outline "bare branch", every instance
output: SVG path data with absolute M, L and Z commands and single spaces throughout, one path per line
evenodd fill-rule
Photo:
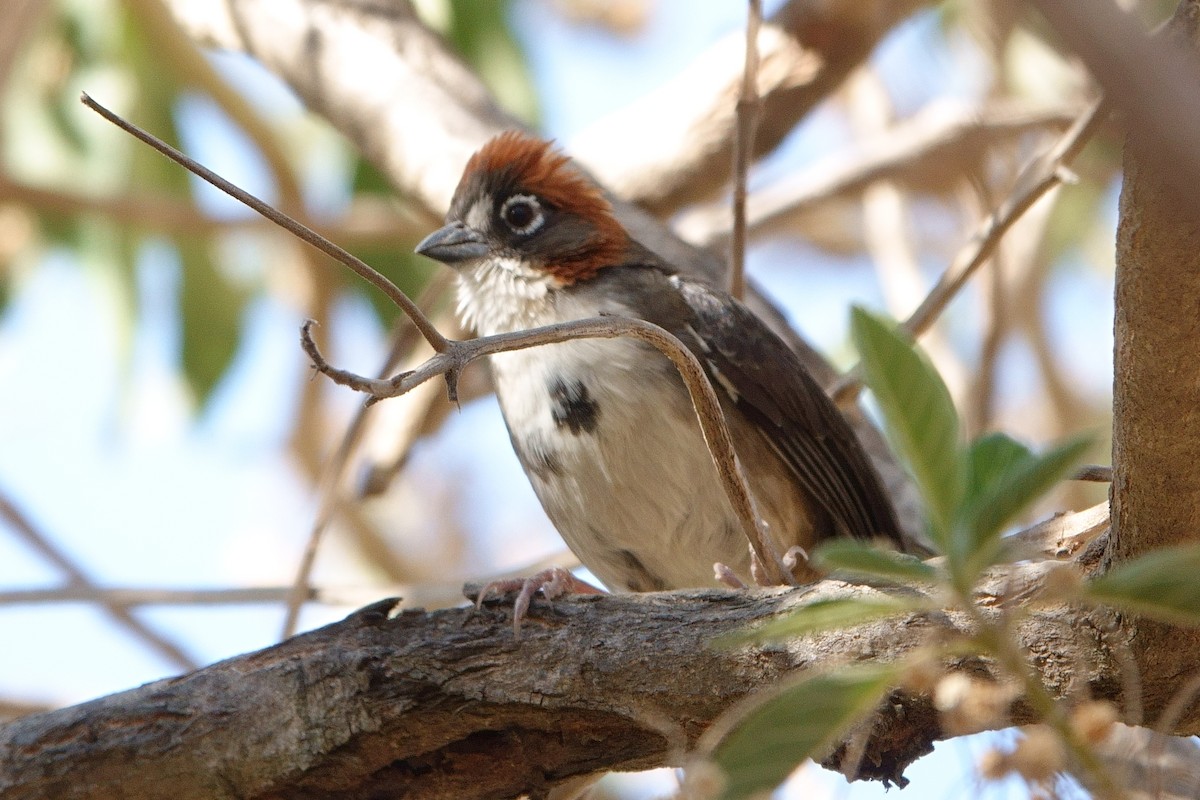
M 799 220 L 816 208 L 835 198 L 853 196 L 877 181 L 893 181 L 912 191 L 946 192 L 962 180 L 963 173 L 980 161 L 989 149 L 1033 132 L 1067 128 L 1079 115 L 1079 110 L 1056 108 L 1048 109 L 997 103 L 977 108 L 937 101 L 880 133 L 823 158 L 810 168 L 756 191 L 748 200 L 748 226 L 752 236 L 796 229 Z M 730 235 L 728 211 L 720 204 L 709 204 L 684 212 L 676 226 L 682 238 L 705 247 L 719 247 Z
M 120 117 L 85 94 L 81 98 L 82 102 L 107 120 L 257 212 L 302 240 L 347 266 L 382 292 L 410 318 L 435 351 L 442 352 L 450 344 L 428 320 L 417 306 L 392 283 L 367 264 L 314 231 L 226 180 L 156 137 Z
M 730 294 L 741 301 L 745 292 L 746 207 L 747 193 L 747 174 L 761 107 L 761 102 L 757 88 L 757 77 L 759 65 L 757 42 L 762 19 L 762 0 L 750 0 L 746 35 L 744 71 L 736 109 L 736 126 L 733 151 L 733 176 L 732 218 L 733 230 L 730 246 L 730 258 L 728 284 Z
M 301 607 L 311 594 L 310 584 L 311 574 L 323 535 L 333 520 L 341 503 L 340 488 L 352 456 L 359 444 L 366 429 L 371 406 L 365 405 L 359 409 L 343 436 L 338 447 L 324 466 L 318 488 L 320 507 L 312 526 L 293 583 L 293 588 L 287 600 L 287 609 L 280 639 L 285 639 L 296 633 Z M 410 352 L 416 343 L 416 328 L 408 317 L 404 317 L 398 322 L 392 337 L 392 346 L 377 374 L 380 380 L 391 374 L 404 356 Z M 450 273 L 443 272 L 426 287 L 416 306 L 427 310 L 432 302 L 439 300 L 448 287 Z
M 642 769 L 670 763 L 739 698 L 798 670 L 829 669 L 865 658 L 894 662 L 948 629 L 967 632 L 970 622 L 955 614 L 918 615 L 856 627 L 853 637 L 838 632 L 795 640 L 786 647 L 717 648 L 702 645 L 814 599 L 875 595 L 875 590 L 827 581 L 805 590 L 749 593 L 709 591 L 571 597 L 531 608 L 519 646 L 514 646 L 508 606 L 394 614 L 394 601 L 379 602 L 342 622 L 189 675 L 14 723 L 0 730 L 0 794 L 20 800 L 108 797 L 114 790 L 149 799 L 369 796 L 378 787 L 434 798 L 482 798 L 544 792 L 555 784 L 604 769 Z M 1046 686 L 1058 697 L 1069 697 L 1082 682 L 1096 698 L 1120 701 L 1117 667 L 1095 647 L 1097 629 L 1113 619 L 1110 614 L 1056 608 L 1031 612 L 1015 629 Z M 899 780 L 904 767 L 944 735 L 928 699 L 897 693 L 883 706 L 854 777 Z M 1036 564 L 994 577 L 990 591 L 1032 579 L 1046 571 Z M 951 667 L 980 677 L 995 676 L 993 665 L 976 659 L 959 659 Z M 1029 721 L 1029 708 L 1014 706 L 1012 722 Z M 837 767 L 846 750 L 836 749 L 827 765 Z
M 368 404 L 400 395 L 434 377 L 443 376 L 451 386 L 458 375 L 473 360 L 488 355 L 581 338 L 610 338 L 628 336 L 650 344 L 672 361 L 688 389 L 701 430 L 723 486 L 750 545 L 773 585 L 796 585 L 756 514 L 752 493 L 740 468 L 716 393 L 696 357 L 670 333 L 647 321 L 613 316 L 572 321 L 516 332 L 451 342 L 446 350 L 435 355 L 415 369 L 385 380 L 367 378 L 333 367 L 323 358 L 309 334 L 311 321 L 302 329 L 302 345 L 318 369 L 336 382 L 369 394 Z
M 1069 164 L 1107 117 L 1108 106 L 1099 99 L 1074 123 L 1053 148 L 1033 159 L 1018 176 L 1014 190 L 984 221 L 969 243 L 964 247 L 920 305 L 900 327 L 909 337 L 918 338 L 936 319 L 972 276 L 990 257 L 1007 231 L 1048 191 L 1073 178 L 1068 169 Z M 829 392 L 839 403 L 854 396 L 862 389 L 859 371 L 855 369 L 846 374 Z
M 35 211 L 59 216 L 92 214 L 113 220 L 119 224 L 149 229 L 172 235 L 209 235 L 240 232 L 276 232 L 276 227 L 256 218 L 214 218 L 194 204 L 166 194 L 123 194 L 103 196 L 89 196 L 64 189 L 30 185 L 0 173 L 0 201 L 21 203 Z M 345 243 L 349 247 L 388 245 L 401 246 L 416 243 L 432 223 L 432 219 L 393 211 L 388 204 L 357 198 L 345 213 L 335 218 L 315 219 L 300 215 L 300 221 L 326 238 Z
M 619 196 L 665 217 L 689 204 L 711 198 L 731 181 L 737 121 L 736 103 L 744 73 L 744 37 L 737 32 L 716 43 L 667 83 L 590 127 L 570 143 L 569 151 L 597 174 Z M 770 152 L 863 61 L 889 30 L 927 3 L 923 0 L 836 0 L 818 3 L 790 0 L 767 20 L 756 39 L 760 58 L 756 88 L 762 111 L 751 157 L 756 159 Z

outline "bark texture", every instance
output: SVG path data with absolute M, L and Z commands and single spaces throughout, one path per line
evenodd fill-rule
M 1200 541 L 1200 474 L 1195 468 L 1200 451 L 1200 416 L 1197 412 L 1200 360 L 1196 357 L 1200 331 L 1200 209 L 1195 190 L 1200 174 L 1200 1 L 1181 0 L 1172 18 L 1152 37 L 1146 36 L 1133 18 L 1107 3 L 1094 5 L 1038 0 L 1037 5 L 1066 41 L 1079 53 L 1124 117 L 1128 128 L 1116 253 L 1113 464 L 1111 561 L 1123 561 L 1164 546 Z M 1194 675 L 1200 654 L 1200 632 L 1141 621 L 1130 626 L 1132 654 L 1144 676 L 1142 689 L 1148 709 L 1177 694 Z M 1200 709 L 1193 696 L 1184 703 L 1183 715 L 1193 722 L 1200 718 Z
M 866 659 L 890 661 L 901 657 L 939 631 L 965 624 L 953 614 L 910 616 L 771 646 L 717 647 L 712 642 L 813 599 L 874 592 L 828 580 L 810 589 L 753 593 L 712 591 L 574 597 L 535 605 L 519 640 L 514 636 L 506 603 L 484 608 L 392 612 L 394 600 L 369 606 L 344 621 L 194 672 L 66 709 L 25 717 L 0 730 L 0 795 L 9 800 L 296 798 L 420 797 L 462 800 L 539 795 L 572 778 L 606 770 L 635 770 L 676 763 L 720 714 L 747 694 L 800 670 L 830 668 Z M 1113 622 L 1107 613 L 1051 609 L 1030 616 L 1019 631 L 1045 681 L 1060 696 L 1086 688 L 1094 697 L 1118 697 L 1121 685 L 1100 633 Z M 840 764 L 846 748 L 836 748 L 826 763 L 855 777 L 900 781 L 903 770 L 943 735 L 928 698 L 896 692 L 883 706 L 858 764 Z M 1041 564 L 995 579 L 997 594 L 1039 579 Z M 992 667 L 978 659 L 962 659 L 948 666 L 987 678 Z M 1029 718 L 1019 704 L 997 724 Z

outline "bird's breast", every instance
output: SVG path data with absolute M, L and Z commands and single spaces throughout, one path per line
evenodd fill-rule
M 745 559 L 745 547 L 694 417 L 691 401 L 669 361 L 647 346 L 628 340 L 578 340 L 493 356 L 496 389 L 515 449 L 546 512 L 580 560 L 610 587 L 644 591 L 711 584 L 714 561 L 740 565 Z

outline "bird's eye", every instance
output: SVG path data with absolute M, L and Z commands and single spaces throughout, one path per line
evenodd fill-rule
M 544 216 L 540 205 L 537 199 L 530 195 L 513 195 L 504 202 L 499 215 L 513 232 L 524 235 L 530 234 L 537 230 L 544 222 Z

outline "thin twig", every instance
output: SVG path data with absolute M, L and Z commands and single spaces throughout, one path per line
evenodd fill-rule
M 758 57 L 758 36 L 762 20 L 762 0 L 748 0 L 748 14 L 743 75 L 736 110 L 736 122 L 733 146 L 733 169 L 734 179 L 732 205 L 733 223 L 730 254 L 729 291 L 734 298 L 742 299 L 745 291 L 746 209 L 747 195 L 747 176 L 761 109 L 761 101 L 757 90 Z
M 439 353 L 449 348 L 451 342 L 441 335 L 415 304 L 389 280 L 364 262 L 322 236 L 261 200 L 236 186 L 153 135 L 125 120 L 84 93 L 81 97 L 81 102 L 115 125 L 153 148 L 183 167 L 327 255 L 345 265 L 382 292 L 411 319 L 431 347 Z
M 126 607 L 149 606 L 201 606 L 285 603 L 293 590 L 292 586 L 270 586 L 223 588 L 122 587 L 69 584 L 49 588 L 21 589 L 0 591 L 0 606 L 84 603 L 118 604 Z M 444 581 L 391 583 L 368 585 L 308 587 L 306 601 L 329 606 L 360 607 L 384 597 L 401 597 L 409 607 L 435 608 L 462 604 L 464 600 L 463 583 L 448 576 Z M 473 579 L 482 583 L 528 575 L 555 565 L 569 569 L 579 566 L 578 560 L 565 549 L 515 567 Z
M 1111 483 L 1113 479 L 1113 467 L 1105 465 L 1083 465 L 1071 476 L 1071 480 L 1089 482 Z
M 1003 237 L 1021 216 L 1051 189 L 1075 179 L 1067 167 L 1107 117 L 1109 107 L 1102 98 L 1093 103 L 1072 125 L 1051 150 L 1033 159 L 1018 176 L 1014 190 L 987 218 L 919 306 L 900 327 L 911 339 L 920 336 L 937 318 L 982 264 L 986 263 Z M 851 401 L 862 388 L 860 371 L 856 367 L 841 378 L 829 392 L 838 403 Z
M 19 539 L 62 572 L 66 577 L 71 587 L 84 591 L 98 591 L 95 582 L 52 542 L 0 491 L 0 517 L 8 523 Z M 176 644 L 132 615 L 127 605 L 114 600 L 103 604 L 104 609 L 118 624 L 154 651 L 183 670 L 189 672 L 198 668 L 198 663 Z
M 301 609 L 305 601 L 311 598 L 310 580 L 317 553 L 325 532 L 336 514 L 341 501 L 338 490 L 352 456 L 366 430 L 370 406 L 361 406 L 343 436 L 335 453 L 331 456 L 322 472 L 317 489 L 321 504 L 311 529 L 289 594 L 281 638 L 286 639 L 296 632 Z M 406 353 L 410 352 L 415 344 L 413 333 L 417 330 L 408 317 L 398 320 L 390 350 L 377 374 L 380 379 L 392 373 Z M 427 308 L 448 289 L 450 272 L 439 272 L 417 300 L 418 307 Z
M 528 330 L 452 342 L 446 351 L 436 354 L 415 369 L 385 380 L 368 378 L 330 366 L 318 350 L 310 335 L 311 320 L 302 327 L 302 346 L 319 370 L 338 383 L 369 394 L 368 403 L 400 395 L 441 374 L 449 381 L 472 361 L 483 356 L 582 338 L 610 338 L 629 336 L 652 345 L 670 359 L 679 372 L 690 394 L 700 427 L 723 486 L 755 555 L 767 571 L 767 579 L 774 584 L 794 585 L 794 581 L 758 520 L 750 490 L 738 464 L 729 433 L 715 392 L 696 357 L 671 334 L 658 326 L 642 320 L 612 316 L 571 321 Z

